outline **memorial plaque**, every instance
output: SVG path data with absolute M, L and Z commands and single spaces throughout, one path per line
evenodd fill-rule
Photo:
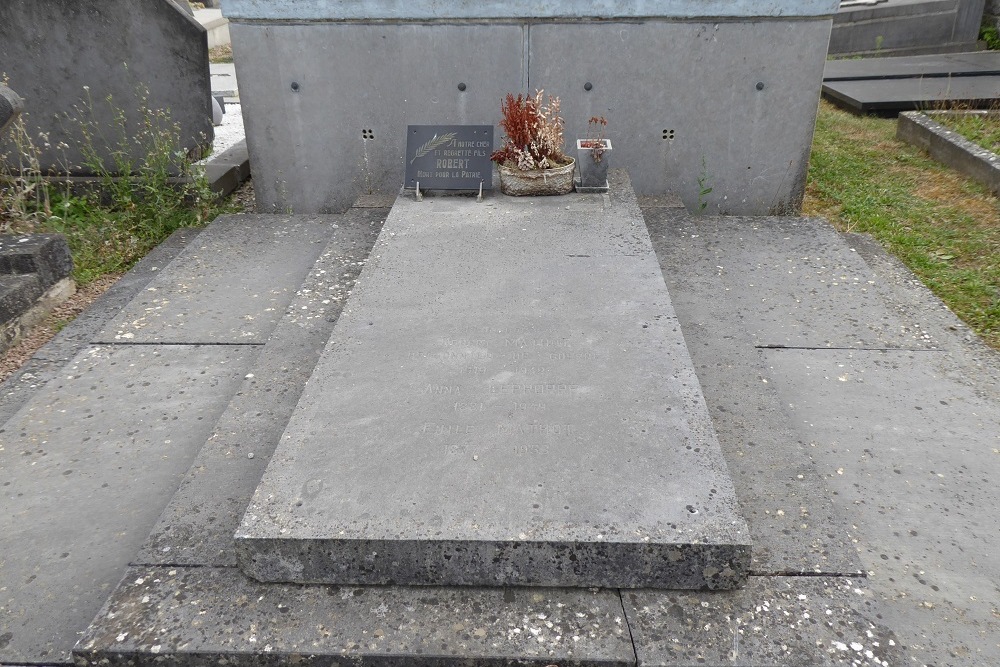
M 404 187 L 412 189 L 419 185 L 420 189 L 470 190 L 492 189 L 492 177 L 493 167 L 490 158 L 493 148 L 494 128 L 488 125 L 410 125 L 407 131 L 406 167 Z

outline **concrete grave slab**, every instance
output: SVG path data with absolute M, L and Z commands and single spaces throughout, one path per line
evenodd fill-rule
M 170 270 L 157 279 L 98 334 L 97 342 L 263 344 L 274 328 L 317 257 L 328 243 L 332 220 L 322 216 L 268 216 L 240 215 L 218 217 L 170 266 Z
M 0 487 L 4 509 L 0 518 L 0 664 L 67 662 L 70 650 L 123 572 L 176 488 L 246 370 L 255 351 L 242 347 L 203 347 L 173 346 L 156 350 L 146 347 L 93 347 L 86 350 L 0 429 Z
M 487 666 L 564 664 L 621 666 L 635 665 L 635 656 L 618 593 L 614 591 L 490 588 L 434 588 L 306 586 L 257 583 L 233 568 L 156 568 L 131 568 L 123 582 L 75 649 L 77 665 L 136 665 L 152 660 L 190 666 L 220 661 L 238 667 L 282 665 L 291 661 L 301 665 L 358 664 L 362 665 L 471 664 Z
M 597 195 L 550 199 L 497 197 L 485 205 L 466 199 L 397 200 L 346 312 L 342 315 L 236 535 L 240 566 L 260 580 L 345 583 L 710 587 L 738 586 L 748 566 L 750 546 L 721 455 L 644 224 L 626 181 L 613 201 Z
M 878 57 L 855 59 L 829 60 L 825 65 L 823 78 L 824 82 L 848 80 L 910 78 L 952 76 L 1000 75 L 1000 52 L 991 51 L 980 52 L 922 55 L 898 57 Z
M 752 665 L 760 667 L 776 667 L 788 665 L 903 665 L 906 658 L 898 639 L 879 617 L 879 600 L 863 578 L 825 577 L 752 577 L 742 590 L 708 593 L 694 593 L 671 591 L 623 591 L 625 608 L 636 649 L 637 665 L 676 667 L 695 665 Z
M 990 108 L 995 105 L 1000 89 L 1000 76 L 985 75 L 964 77 L 879 80 L 835 81 L 823 84 L 823 97 L 844 109 L 857 113 L 878 112 L 894 112 L 934 108 L 951 103 L 959 103 L 972 108 Z
M 228 406 L 135 560 L 139 564 L 167 563 L 185 566 L 236 565 L 232 538 L 295 405 L 374 242 L 388 209 L 353 209 L 342 216 L 331 216 L 331 240 L 288 305 L 283 317 L 253 363 L 241 387 Z

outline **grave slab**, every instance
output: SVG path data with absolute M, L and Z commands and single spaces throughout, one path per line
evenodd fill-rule
M 493 198 L 487 205 L 461 199 L 397 200 L 366 267 L 235 535 L 241 568 L 259 580 L 339 583 L 730 588 L 746 576 L 751 548 L 721 453 L 637 204 L 626 180 L 611 198 L 586 194 L 571 198 Z
M 330 665 L 402 666 L 407 665 L 473 665 L 491 667 L 513 665 L 577 665 L 624 667 L 635 664 L 635 654 L 617 591 L 567 589 L 347 587 L 264 584 L 253 581 L 234 568 L 188 568 L 154 567 L 132 568 L 74 652 L 78 665 L 118 665 L 171 664 L 181 666 L 225 663 L 234 667 L 268 667 L 295 663 L 304 667 Z
M 822 90 L 823 97 L 841 107 L 855 113 L 903 111 L 938 108 L 949 103 L 959 103 L 972 108 L 990 108 L 995 106 L 1000 88 L 1000 76 L 983 75 L 985 76 L 876 80 L 835 81 L 824 83 Z
M 823 78 L 824 82 L 851 80 L 908 78 L 974 75 L 1000 75 L 1000 53 L 992 51 L 922 55 L 899 57 L 879 57 L 856 59 L 831 60 L 826 63 Z
M 0 664 L 67 662 L 70 649 L 98 610 L 154 524 L 245 372 L 255 350 L 242 347 L 208 347 L 173 346 L 161 349 L 142 347 L 92 347 L 83 351 L 0 429 L 0 490 L 3 510 L 0 514 Z
M 328 242 L 333 219 L 323 216 L 269 216 L 239 215 L 219 217 L 171 264 L 169 269 L 147 286 L 143 296 L 136 298 L 98 334 L 96 341 L 114 343 L 196 343 L 264 344 L 311 267 Z

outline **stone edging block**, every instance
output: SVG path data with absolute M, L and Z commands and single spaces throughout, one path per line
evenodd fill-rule
M 897 139 L 916 146 L 929 153 L 932 158 L 985 185 L 992 193 L 1000 195 L 1000 156 L 966 139 L 956 132 L 948 129 L 933 119 L 936 115 L 965 113 L 994 114 L 989 111 L 937 111 L 919 112 L 913 111 L 900 114 L 897 126 Z

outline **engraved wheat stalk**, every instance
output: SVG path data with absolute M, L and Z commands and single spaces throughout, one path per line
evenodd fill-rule
M 450 142 L 455 139 L 456 133 L 447 133 L 438 137 L 436 134 L 434 137 L 419 148 L 417 150 L 414 157 L 409 164 L 411 164 L 417 159 L 423 157 L 435 149 Z

